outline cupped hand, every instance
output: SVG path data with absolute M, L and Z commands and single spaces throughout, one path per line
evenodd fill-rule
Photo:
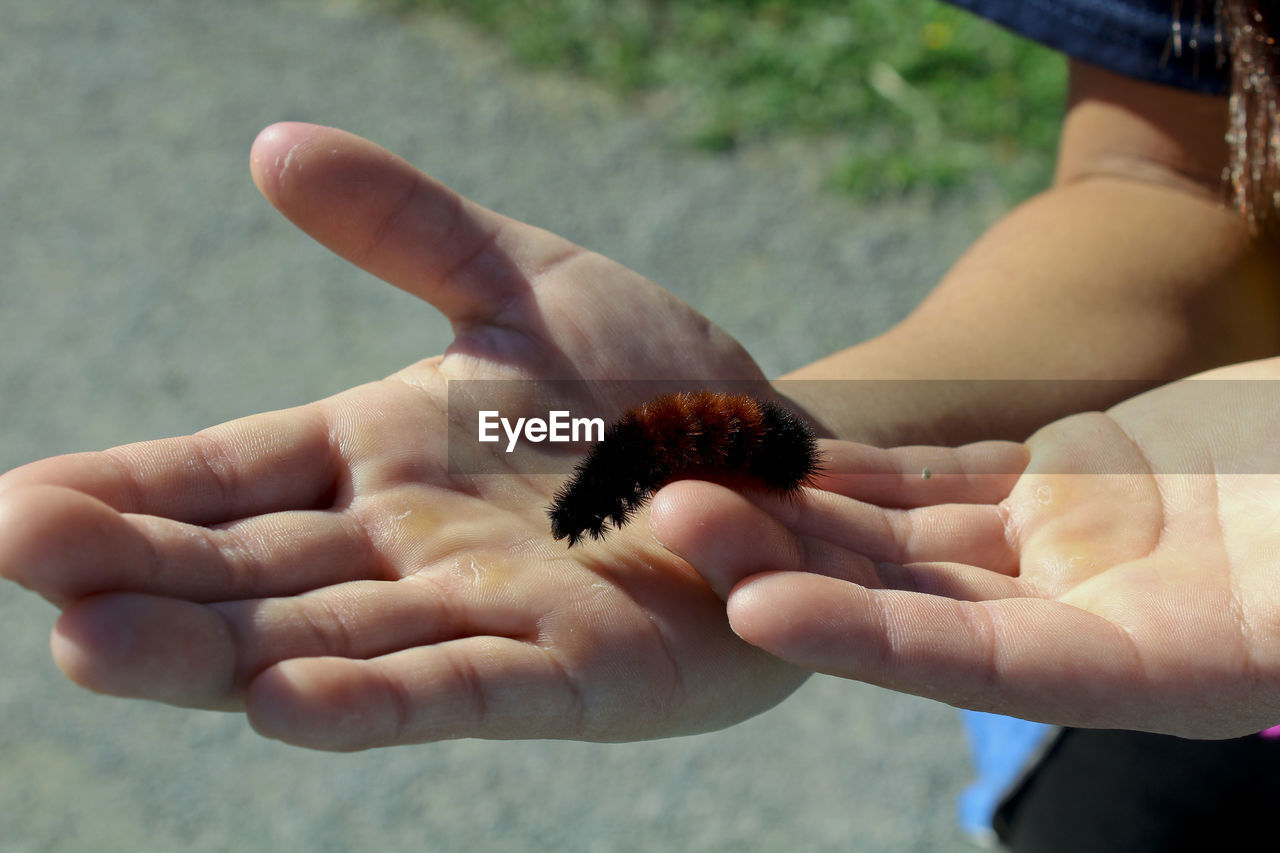
M 953 450 L 921 447 L 878 450 L 846 443 L 826 442 L 827 478 L 795 503 L 750 499 L 705 483 L 679 482 L 658 493 L 650 521 L 658 538 L 698 569 L 724 598 L 738 635 L 794 664 L 971 708 L 1070 726 L 1150 730 L 1191 737 L 1235 737 L 1280 723 L 1280 387 L 1280 359 L 1231 366 L 1150 391 L 1102 413 L 1080 414 L 1051 424 L 1023 444 L 983 443 Z
M 371 143 L 333 129 L 285 123 L 265 130 L 253 147 L 252 176 L 268 199 L 301 228 L 343 257 L 433 304 L 451 320 L 456 338 L 446 352 L 375 382 L 301 408 L 244 418 L 188 436 L 48 459 L 11 471 L 0 480 L 0 572 L 64 608 L 51 640 L 55 659 L 70 679 L 97 691 L 194 707 L 244 710 L 259 732 L 299 745 L 344 750 L 457 737 L 623 740 L 680 734 L 725 726 L 776 704 L 802 682 L 806 673 L 741 641 L 729 630 L 721 601 L 687 565 L 658 546 L 641 524 L 571 550 L 550 538 L 545 508 L 561 478 L 514 469 L 498 448 L 474 466 L 449 467 L 447 382 L 468 379 L 580 379 L 571 402 L 613 412 L 635 403 L 641 379 L 763 380 L 756 365 L 733 340 L 676 298 L 640 276 L 544 231 L 510 220 L 465 200 Z M 498 404 L 523 411 L 552 386 L 512 382 Z

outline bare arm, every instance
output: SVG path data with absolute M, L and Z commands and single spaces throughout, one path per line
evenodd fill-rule
M 880 444 L 955 443 L 982 438 L 1023 438 L 1042 424 L 1072 412 L 1106 407 L 1144 387 L 1218 365 L 1259 358 L 1280 351 L 1280 304 L 1274 283 L 1280 267 L 1280 251 L 1251 241 L 1240 219 L 1222 204 L 1221 172 L 1226 160 L 1227 101 L 1130 80 L 1081 63 L 1072 63 L 1070 94 L 1054 185 L 1002 218 L 962 257 L 933 292 L 908 318 L 887 333 L 800 369 L 785 379 L 1102 379 L 1134 382 L 978 384 L 893 382 L 862 386 L 857 394 L 830 394 L 819 385 L 791 384 L 785 390 L 833 435 Z

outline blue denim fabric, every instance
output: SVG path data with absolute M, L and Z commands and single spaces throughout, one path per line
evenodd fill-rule
M 1225 63 L 1225 47 L 1215 42 L 1215 0 L 945 0 L 991 20 L 1022 35 L 1078 59 L 1126 76 L 1205 93 L 1220 94 L 1228 88 L 1229 73 Z
M 960 826 L 974 841 L 985 844 L 994 844 L 993 818 L 1000 804 L 1039 760 L 1045 748 L 1061 730 L 1057 727 L 984 712 L 961 711 L 974 765 L 975 779 L 960 796 L 957 805 L 957 815 Z

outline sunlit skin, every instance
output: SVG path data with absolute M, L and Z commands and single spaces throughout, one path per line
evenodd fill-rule
M 706 483 L 676 483 L 656 497 L 651 518 L 656 535 L 698 568 L 727 600 L 730 620 L 739 635 L 798 665 L 978 709 L 1073 726 L 1143 729 L 1196 737 L 1235 737 L 1280 723 L 1280 457 L 1275 442 L 1280 400 L 1280 358 L 1221 369 L 1132 399 L 1104 413 L 1082 414 L 1051 424 L 1023 444 L 988 443 L 959 450 L 912 448 L 883 451 L 838 442 L 826 445 L 830 475 L 801 505 L 756 501 Z M 1022 477 L 1008 476 L 1029 460 Z
M 758 382 L 761 396 L 795 407 L 826 435 L 884 445 L 1025 436 L 1066 413 L 1109 408 L 1121 398 L 1099 385 L 984 386 L 882 383 L 888 394 L 792 396 L 766 379 L 741 345 L 665 290 L 599 255 L 470 203 L 373 144 L 337 130 L 287 123 L 267 129 L 252 147 L 252 176 L 271 204 L 334 253 L 432 304 L 451 320 L 456 338 L 446 352 L 321 402 L 231 422 L 191 436 L 39 461 L 0 476 L 0 573 L 60 606 L 52 655 L 69 678 L 99 692 L 244 713 L 262 734 L 313 748 L 346 750 L 459 737 L 628 740 L 726 727 L 782 701 L 816 668 L 971 707 L 1078 725 L 1124 726 L 1208 737 L 1244 733 L 1280 719 L 1276 692 L 1275 477 L 1266 477 L 1277 413 L 1266 397 L 1206 404 L 1173 385 L 1110 410 L 1051 423 L 1028 441 L 889 451 L 824 440 L 822 479 L 788 502 L 686 481 L 666 487 L 628 527 L 571 549 L 551 538 L 545 511 L 563 477 L 519 470 L 496 444 L 477 448 L 488 474 L 451 474 L 445 449 L 448 379 L 583 379 L 573 399 L 535 401 L 615 416 L 663 389 L 658 379 Z M 1057 184 L 992 227 L 921 306 L 896 329 L 797 372 L 806 379 L 1138 378 L 1140 386 L 1278 351 L 1273 259 L 1204 188 L 1220 170 L 1222 106 L 1076 68 Z M 1274 376 L 1275 363 L 1258 361 L 1222 375 Z M 512 396 L 493 407 L 520 412 L 535 402 Z
M 452 320 L 457 339 L 444 355 L 411 365 L 391 377 L 297 409 L 246 418 L 186 437 L 46 460 L 9 472 L 0 483 L 0 571 L 65 609 L 52 638 L 54 658 L 72 680 L 98 691 L 198 707 L 244 710 L 259 732 L 323 749 L 349 749 L 462 736 L 626 740 L 720 728 L 772 706 L 802 683 L 807 673 L 745 643 L 730 632 L 721 602 L 688 566 L 656 544 L 643 524 L 572 551 L 550 538 L 545 508 L 562 478 L 511 471 L 496 448 L 485 476 L 450 475 L 445 460 L 446 380 L 465 378 L 764 378 L 740 346 L 678 300 L 643 278 L 570 243 L 467 202 L 376 146 L 337 130 L 284 124 L 265 131 L 252 150 L 253 175 L 261 190 L 286 216 L 345 258 L 431 302 Z M 592 410 L 618 413 L 636 399 L 610 399 L 607 383 L 579 384 L 597 394 Z M 642 335 L 618 333 L 638 315 L 651 318 Z M 494 401 L 515 412 L 525 400 Z

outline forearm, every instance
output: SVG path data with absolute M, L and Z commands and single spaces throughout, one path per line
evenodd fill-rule
M 779 390 L 804 408 L 830 434 L 877 444 L 954 443 L 983 438 L 1022 438 L 1045 423 L 1072 412 L 1104 408 L 1143 388 L 1208 368 L 1280 353 L 1280 249 L 1252 241 L 1238 215 L 1222 206 L 1227 101 L 1132 80 L 1074 61 L 1054 186 L 1008 214 L 972 247 L 917 310 L 889 332 L 794 372 L 785 379 L 883 379 L 892 381 L 840 387 L 828 382 L 788 382 Z
M 838 386 L 828 382 L 786 382 L 781 389 L 833 435 L 880 444 L 961 442 L 981 438 L 1022 438 L 1042 424 L 1072 412 L 1105 407 L 1145 387 L 1214 366 L 1280 352 L 1280 310 L 1276 297 L 1277 265 L 1273 254 L 1250 241 L 1235 215 L 1201 193 L 1101 174 L 1057 186 L 1014 210 L 978 241 L 911 316 L 886 333 L 787 375 L 784 380 L 899 380 Z

